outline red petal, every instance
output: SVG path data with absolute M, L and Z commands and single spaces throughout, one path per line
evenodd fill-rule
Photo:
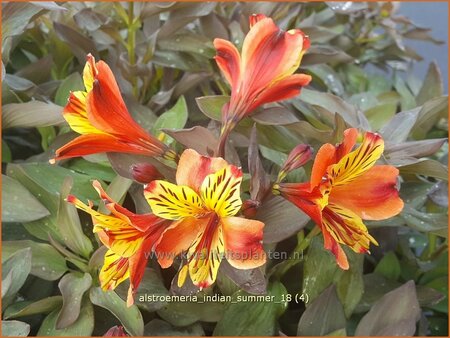
M 309 183 L 279 183 L 279 190 L 282 196 L 289 201 L 295 205 L 303 211 L 315 222 L 319 225 L 322 223 L 321 208 L 316 202 L 319 199 L 323 197 L 319 190 L 315 188 L 311 190 L 311 187 Z
M 217 64 L 223 73 L 228 82 L 232 88 L 232 90 L 237 90 L 239 84 L 238 83 L 240 79 L 240 62 L 241 62 L 239 53 L 235 46 L 231 42 L 222 39 L 216 38 L 214 41 L 214 47 L 216 48 L 217 54 L 215 58 Z

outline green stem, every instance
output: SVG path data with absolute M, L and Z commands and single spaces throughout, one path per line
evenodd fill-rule
M 136 62 L 135 50 L 136 44 L 136 29 L 137 27 L 134 18 L 134 3 L 129 1 L 128 16 L 128 34 L 127 49 L 129 58 L 129 62 L 132 68 L 135 66 Z M 138 92 L 137 79 L 135 75 L 132 75 L 131 80 L 132 88 L 134 97 L 138 99 Z
M 302 261 L 303 261 L 303 255 L 304 251 L 308 248 L 312 240 L 316 235 L 320 233 L 320 228 L 316 225 L 308 234 L 305 238 L 304 231 L 299 232 L 297 236 L 297 246 L 292 252 L 289 258 L 285 261 L 273 267 L 269 274 L 269 278 L 272 277 L 278 280 L 280 280 L 285 273 L 293 267 Z

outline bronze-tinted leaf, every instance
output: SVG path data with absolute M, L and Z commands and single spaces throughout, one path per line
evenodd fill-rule
M 398 288 L 386 294 L 372 306 L 371 310 L 361 319 L 356 329 L 355 335 L 360 336 L 373 336 L 398 335 L 413 336 L 416 330 L 416 322 L 419 320 L 421 311 L 417 298 L 414 281 L 409 281 Z
M 335 285 L 331 285 L 320 294 L 308 307 L 302 315 L 298 324 L 297 333 L 298 336 L 322 336 L 327 335 L 339 329 L 345 329 L 346 325 L 346 320 L 344 312 L 344 309 L 337 296 Z

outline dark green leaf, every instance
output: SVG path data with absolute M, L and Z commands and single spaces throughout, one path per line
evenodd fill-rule
M 78 214 L 77 209 L 74 205 L 65 201 L 71 190 L 73 185 L 73 180 L 70 176 L 65 179 L 61 188 L 61 196 L 57 218 L 57 222 L 59 225 L 59 230 L 64 242 L 66 246 L 74 252 L 88 259 L 93 250 L 92 244 L 89 238 L 84 234 Z
M 49 215 L 49 211 L 21 184 L 8 176 L 2 175 L 2 222 L 28 222 L 40 219 Z
M 181 96 L 176 103 L 172 108 L 161 115 L 158 118 L 155 122 L 153 128 L 155 135 L 159 130 L 159 132 L 164 129 L 180 129 L 184 127 L 187 121 L 188 117 L 188 111 L 185 98 Z M 174 141 L 170 136 L 164 143 L 170 144 Z
M 55 310 L 48 315 L 44 320 L 41 325 L 37 334 L 39 336 L 91 336 L 94 329 L 94 309 L 92 305 L 86 296 L 83 300 L 80 312 L 80 316 L 78 318 L 73 324 L 66 328 L 60 330 L 56 329 L 56 324 L 58 316 L 60 309 Z
M 158 319 L 154 319 L 144 326 L 144 336 L 204 336 L 205 334 L 201 324 L 197 323 L 190 326 L 182 327 L 183 328 L 178 328 L 162 320 Z
M 7 241 L 3 242 L 2 251 L 3 258 L 5 259 L 9 257 L 14 253 L 24 248 L 30 248 L 32 253 L 31 262 L 31 274 L 46 280 L 52 281 L 60 278 L 67 270 L 65 259 L 50 245 L 43 243 L 39 243 L 29 240 L 22 240 L 18 241 Z
M 75 72 L 70 75 L 63 80 L 60 85 L 55 95 L 55 101 L 54 101 L 57 105 L 64 106 L 67 104 L 70 92 L 73 91 L 77 91 L 84 90 L 84 86 L 83 81 L 79 73 Z
M 43 314 L 51 312 L 57 308 L 60 308 L 62 304 L 62 296 L 53 296 L 51 297 L 47 297 L 35 302 L 31 302 L 27 301 L 13 304 L 6 309 L 4 315 L 5 319 L 22 317 L 27 316 L 31 316 L 37 314 Z
M 230 98 L 229 96 L 221 95 L 217 95 L 213 96 L 207 96 L 197 97 L 196 100 L 198 106 L 203 113 L 209 118 L 217 121 L 221 121 L 222 113 L 222 109 L 225 104 L 229 102 Z
M 375 268 L 374 272 L 379 274 L 390 280 L 397 280 L 400 276 L 401 272 L 401 268 L 400 263 L 396 256 L 394 252 L 390 251 L 390 252 L 386 253 Z
M 213 334 L 217 336 L 273 336 L 276 332 L 277 318 L 280 314 L 280 308 L 285 305 L 282 297 L 286 295 L 287 291 L 281 283 L 277 282 L 269 287 L 267 296 L 252 296 L 241 290 L 236 292 L 232 297 L 233 301 L 226 304 L 223 316 L 217 324 Z M 263 297 L 259 301 L 247 297 Z
M 3 280 L 11 278 L 11 282 L 4 283 L 9 284 L 9 288 L 5 289 L 5 291 L 2 287 L 2 305 L 6 306 L 12 302 L 16 294 L 24 284 L 31 270 L 31 262 L 32 254 L 30 248 L 26 248 L 18 251 L 11 256 L 6 261 L 2 262 L 2 276 Z
M 30 101 L 25 103 L 15 103 L 7 104 L 2 107 L 2 121 L 3 125 L 2 128 L 5 129 L 16 127 L 22 127 L 29 128 L 49 126 L 59 124 L 64 122 L 62 114 L 62 107 L 51 103 L 46 103 L 39 101 Z
M 99 287 L 93 287 L 90 291 L 90 299 L 93 304 L 106 309 L 112 313 L 122 324 L 126 330 L 128 332 L 133 335 L 143 336 L 144 324 L 142 316 L 135 304 L 128 308 L 126 302 L 121 299 L 114 291 L 104 291 Z

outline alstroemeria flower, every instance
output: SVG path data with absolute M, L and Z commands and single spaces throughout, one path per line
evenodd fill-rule
M 85 91 L 77 91 L 70 94 L 68 102 L 63 111 L 63 116 L 73 130 L 81 135 L 62 147 L 56 150 L 56 157 L 49 162 L 53 163 L 58 160 L 104 152 L 120 152 L 151 156 L 158 156 L 168 159 L 175 159 L 177 155 L 158 139 L 148 133 L 137 123 L 131 117 L 122 98 L 114 76 L 108 65 L 102 61 L 95 63 L 94 57 L 89 54 L 83 73 Z
M 319 225 L 324 237 L 324 246 L 333 253 L 339 266 L 343 269 L 349 269 L 347 257 L 340 244 L 348 245 L 354 252 L 362 253 L 368 252 L 370 242 L 377 245 L 376 241 L 369 233 L 362 220 L 383 220 L 396 215 L 403 209 L 403 202 L 398 195 L 397 180 L 399 172 L 395 167 L 388 165 L 374 165 L 384 151 L 384 142 L 380 135 L 366 131 L 361 145 L 353 151 L 359 133 L 355 128 L 345 130 L 343 142 L 339 145 L 325 144 L 319 149 L 313 165 L 311 181 L 307 183 L 282 183 L 274 186 L 274 192 L 279 192 L 285 198 L 307 213 L 315 223 Z
M 300 29 L 292 29 L 286 32 L 277 27 L 271 18 L 258 14 L 250 17 L 250 30 L 244 40 L 241 55 L 231 42 L 223 39 L 215 39 L 214 43 L 217 53 L 215 60 L 231 87 L 231 101 L 222 108 L 222 134 L 228 134 L 241 119 L 249 114 L 262 104 L 288 99 L 299 94 L 302 87 L 307 85 L 311 80 L 311 76 L 304 74 L 294 74 L 300 64 L 303 55 L 310 44 L 308 37 Z
M 233 267 L 240 269 L 248 269 L 258 267 L 265 263 L 266 256 L 261 244 L 264 224 L 258 221 L 238 217 L 234 217 L 241 208 L 240 187 L 242 179 L 242 171 L 235 166 L 228 164 L 223 158 L 213 158 L 202 156 L 190 148 L 181 155 L 176 175 L 177 185 L 161 180 L 151 182 L 144 191 L 146 198 L 152 209 L 153 213 L 159 217 L 175 221 L 165 230 L 160 241 L 155 248 L 159 263 L 164 268 L 171 266 L 176 255 L 187 251 L 187 263 L 180 272 L 178 282 L 179 286 L 183 284 L 188 272 L 194 284 L 201 288 L 205 288 L 214 283 L 221 260 L 225 257 Z
M 93 231 L 98 234 L 101 241 L 108 249 L 105 255 L 104 264 L 100 272 L 99 278 L 101 286 L 103 290 L 113 290 L 123 281 L 130 278 L 130 284 L 127 301 L 128 306 L 132 305 L 134 301 L 134 296 L 143 276 L 147 262 L 154 246 L 160 238 L 162 233 L 170 223 L 166 220 L 158 217 L 152 214 L 135 214 L 113 201 L 102 188 L 98 181 L 94 181 L 93 184 L 99 195 L 104 201 L 107 208 L 111 213 L 109 216 L 98 212 L 92 209 L 92 203 L 88 206 L 73 195 L 67 196 L 67 201 L 73 204 L 78 208 L 88 213 L 92 216 L 94 227 Z

